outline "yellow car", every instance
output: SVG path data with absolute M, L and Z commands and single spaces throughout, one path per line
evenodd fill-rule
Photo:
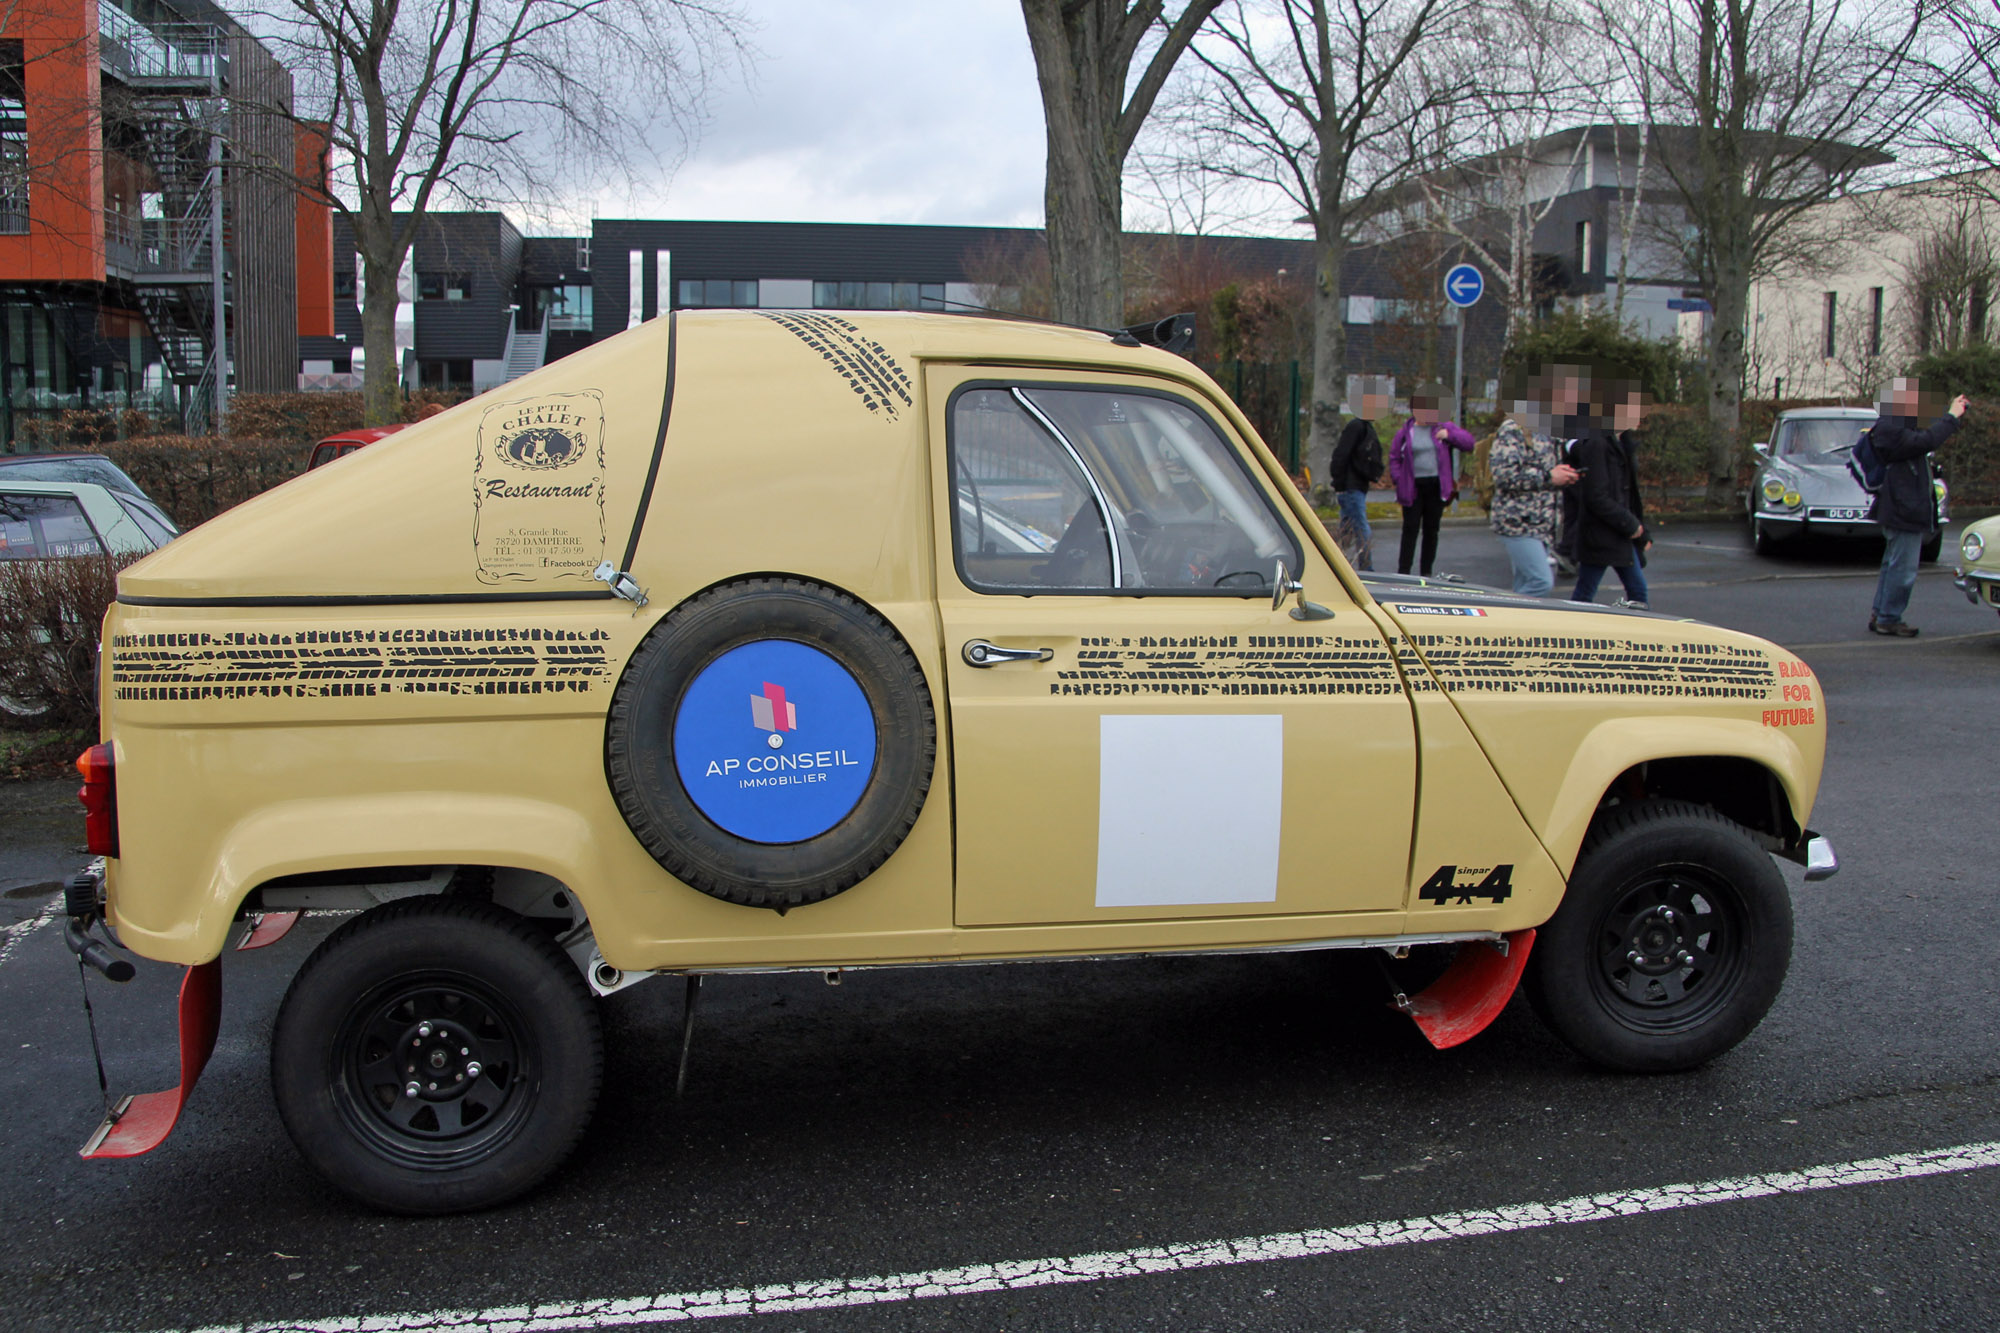
M 1793 919 L 1774 855 L 1832 874 L 1832 850 L 1809 830 L 1827 724 L 1811 668 L 1760 638 L 1689 622 L 1354 572 L 1230 399 L 1188 362 L 1126 334 L 944 315 L 715 311 L 657 319 L 258 497 L 128 569 L 104 628 L 101 743 L 80 760 L 98 873 L 71 882 L 69 939 L 91 962 L 127 968 L 92 931 L 143 957 L 183 966 L 181 1086 L 127 1101 L 90 1141 L 87 1156 L 131 1156 L 165 1138 L 215 1038 L 224 951 L 273 942 L 302 911 L 354 912 L 300 966 L 272 1033 L 275 1102 L 301 1153 L 338 1188 L 389 1211 L 438 1212 L 485 1206 L 525 1191 L 558 1166 L 588 1125 L 602 1068 L 596 997 L 658 976 L 861 967 L 1144 954 L 1457 945 L 1450 971 L 1422 994 L 1392 996 L 1439 1046 L 1474 1036 L 1523 984 L 1547 1024 L 1584 1056 L 1616 1070 L 1683 1070 L 1731 1048 L 1761 1021 L 1788 968 Z
M 2000 609 L 2000 515 L 1967 524 L 1961 535 L 1959 545 L 1961 559 L 1955 572 L 1954 582 L 1972 602 Z

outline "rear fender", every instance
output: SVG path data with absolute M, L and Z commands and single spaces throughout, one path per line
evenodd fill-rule
M 448 793 L 330 798 L 279 803 L 253 811 L 222 835 L 208 883 L 177 891 L 173 885 L 149 884 L 135 892 L 128 867 L 114 905 L 120 941 L 146 957 L 191 965 L 218 957 L 249 890 L 280 876 L 397 864 L 505 866 L 542 873 L 568 886 L 600 935 L 622 936 L 603 928 L 613 897 L 600 889 L 609 879 L 585 818 L 573 809 L 531 799 Z M 357 852 L 353 833 L 367 829 L 366 852 Z

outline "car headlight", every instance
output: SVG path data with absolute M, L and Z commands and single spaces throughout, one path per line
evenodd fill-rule
M 1939 478 L 1933 481 L 1934 496 L 1939 504 L 1943 504 L 1948 499 L 1948 487 L 1943 479 Z
M 1985 553 L 1985 543 L 1982 536 L 1977 532 L 1968 531 L 1963 536 L 1961 543 L 1961 552 L 1967 562 L 1976 562 L 1981 560 Z
M 1763 498 L 1767 503 L 1775 505 L 1783 502 L 1786 491 L 1783 481 L 1775 477 L 1767 477 L 1764 481 L 1761 489 Z
M 1797 508 L 1802 502 L 1802 495 L 1796 490 L 1787 490 L 1783 497 L 1783 504 L 1789 508 Z

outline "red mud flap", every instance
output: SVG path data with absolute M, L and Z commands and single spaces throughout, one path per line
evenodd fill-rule
M 239 943 L 235 946 L 237 951 L 246 951 L 258 949 L 277 943 L 293 928 L 302 915 L 300 911 L 257 913 L 249 918 L 249 928 Z
M 172 1130 L 214 1048 L 218 1030 L 221 993 L 219 959 L 188 968 L 179 995 L 181 1081 L 174 1089 L 124 1097 L 79 1152 L 85 1159 L 117 1159 L 141 1155 L 160 1145 Z
M 1447 1049 L 1471 1040 L 1492 1023 L 1506 1007 L 1516 988 L 1536 938 L 1534 928 L 1507 934 L 1501 941 L 1490 944 L 1468 943 L 1461 946 L 1453 963 L 1441 977 L 1414 997 L 1399 997 L 1396 1006 L 1409 1015 L 1436 1049 Z

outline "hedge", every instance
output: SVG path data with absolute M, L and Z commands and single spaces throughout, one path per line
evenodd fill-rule
M 124 470 L 185 530 L 297 475 L 303 468 L 309 446 L 289 440 L 253 439 L 218 439 L 211 437 L 154 436 L 103 443 L 97 447 Z

